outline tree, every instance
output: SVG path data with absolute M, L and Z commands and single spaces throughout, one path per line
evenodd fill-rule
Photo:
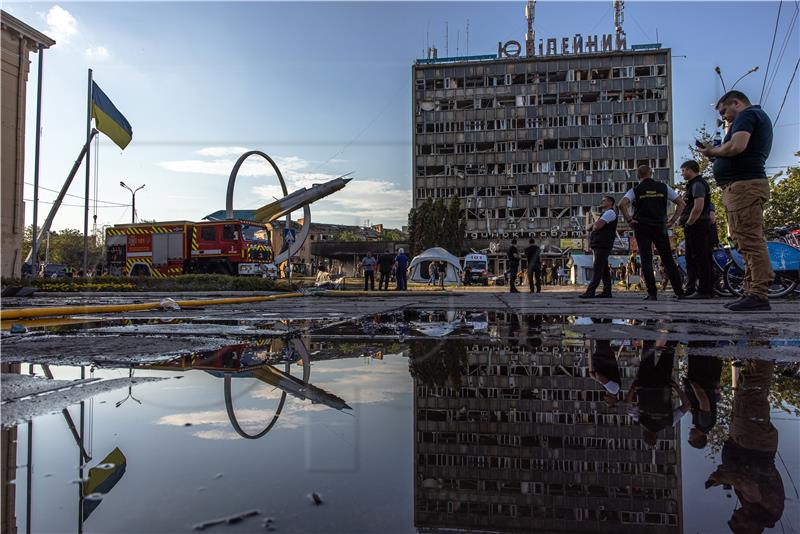
M 444 248 L 455 255 L 460 255 L 462 250 L 465 224 L 461 216 L 460 200 L 454 196 L 447 205 L 443 199 L 432 200 L 428 199 L 416 208 L 412 208 L 409 212 L 409 242 L 411 251 L 414 256 L 429 248 L 438 246 Z
M 789 166 L 784 176 L 783 170 L 770 178 L 771 197 L 765 209 L 765 228 L 771 228 L 800 223 L 800 165 Z M 800 158 L 800 150 L 794 155 Z
M 49 262 L 55 264 L 64 264 L 77 269 L 81 268 L 83 264 L 83 232 L 75 229 L 66 229 L 59 232 L 50 231 Z M 105 258 L 103 242 L 90 237 L 89 242 L 89 265 L 91 269 L 98 263 L 103 264 Z M 23 258 L 27 256 L 32 246 L 32 238 L 33 230 L 32 225 L 26 228 L 23 238 Z M 38 261 L 41 265 L 45 260 L 47 241 L 46 236 L 38 245 Z
M 336 235 L 336 240 L 341 241 L 346 241 L 350 242 L 357 241 L 364 241 L 363 237 L 351 231 L 342 231 Z
M 384 240 L 393 241 L 401 241 L 403 238 L 401 231 L 392 229 L 388 229 L 390 230 L 385 230 L 382 236 Z

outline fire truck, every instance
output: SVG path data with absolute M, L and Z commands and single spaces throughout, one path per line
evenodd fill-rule
M 116 225 L 106 229 L 106 257 L 109 274 L 115 276 L 149 276 L 159 278 L 194 273 L 203 273 L 237 275 L 265 275 L 275 270 L 268 226 L 259 223 L 236 220 L 197 222 L 180 221 Z

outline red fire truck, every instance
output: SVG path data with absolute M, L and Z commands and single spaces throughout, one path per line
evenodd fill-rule
M 117 225 L 106 229 L 106 256 L 109 274 L 117 276 L 150 276 L 159 278 L 192 273 L 205 273 L 239 275 L 259 275 L 268 274 L 274 270 L 269 228 L 259 223 L 236 220 L 194 222 L 179 221 Z

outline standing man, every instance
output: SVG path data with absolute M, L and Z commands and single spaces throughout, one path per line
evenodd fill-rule
M 692 299 L 706 299 L 713 298 L 713 275 L 710 221 L 711 196 L 709 185 L 699 173 L 699 164 L 692 159 L 681 164 L 681 174 L 686 182 L 686 191 L 684 195 L 685 206 L 679 220 L 685 231 L 685 241 L 687 273 L 693 272 L 698 284 L 697 290 L 685 298 Z
M 541 251 L 534 238 L 529 238 L 529 245 L 524 251 L 527 262 L 527 274 L 529 283 L 530 293 L 534 293 L 534 288 L 536 293 L 541 293 L 541 269 L 542 271 L 540 255 Z
M 511 245 L 507 252 L 508 271 L 509 277 L 510 293 L 519 293 L 515 286 L 519 269 L 520 255 L 516 246 L 517 240 L 512 238 Z
M 379 290 L 387 291 L 389 286 L 389 282 L 394 261 L 394 259 L 390 254 L 389 250 L 386 250 L 384 254 L 380 255 L 378 259 L 378 266 L 380 275 L 379 282 Z
M 653 246 L 655 246 L 677 298 L 683 298 L 682 282 L 672 254 L 667 230 L 673 226 L 684 208 L 684 202 L 677 192 L 666 184 L 653 180 L 651 168 L 645 164 L 638 168 L 639 184 L 627 192 L 619 204 L 619 208 L 627 223 L 633 228 L 642 264 L 641 268 L 648 294 L 644 300 L 657 300 L 657 288 L 653 268 Z M 667 210 L 668 200 L 676 204 L 676 210 L 671 218 L 667 221 Z M 627 207 L 632 202 L 634 209 L 633 217 L 629 215 Z
M 399 248 L 394 264 L 396 271 L 396 290 L 407 290 L 407 269 L 409 260 L 408 256 L 404 253 L 404 248 Z
M 745 262 L 744 292 L 742 298 L 725 306 L 730 310 L 739 311 L 769 310 L 768 288 L 774 277 L 763 232 L 763 219 L 764 205 L 769 198 L 769 186 L 765 170 L 765 163 L 771 151 L 773 136 L 771 120 L 760 106 L 751 104 L 747 96 L 738 91 L 728 91 L 717 103 L 716 108 L 724 120 L 731 124 L 721 146 L 700 149 L 701 153 L 710 158 L 715 158 L 713 165 L 714 178 L 723 191 L 722 200 L 727 213 L 729 230 Z
M 617 213 L 614 207 L 616 201 L 610 196 L 603 196 L 600 206 L 602 214 L 598 220 L 588 225 L 586 229 L 590 232 L 589 245 L 593 255 L 593 277 L 585 292 L 581 294 L 578 298 L 596 298 L 595 293 L 602 279 L 603 290 L 598 298 L 611 298 L 612 282 L 608 261 L 614 244 L 618 219 Z
M 437 264 L 437 274 L 439 283 L 441 288 L 444 288 L 445 281 L 447 274 L 447 262 L 443 261 L 439 261 Z
M 367 255 L 363 258 L 361 263 L 364 275 L 364 291 L 375 290 L 374 285 L 375 280 L 374 273 L 377 262 L 375 258 L 373 257 L 371 252 L 367 252 Z

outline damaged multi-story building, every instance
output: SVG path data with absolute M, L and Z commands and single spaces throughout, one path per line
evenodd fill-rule
M 638 165 L 652 166 L 656 180 L 673 183 L 671 76 L 671 51 L 658 45 L 640 45 L 628 50 L 625 41 L 612 43 L 612 36 L 576 37 L 550 40 L 522 56 L 517 41 L 500 44 L 496 55 L 437 58 L 435 51 L 413 65 L 413 203 L 416 208 L 428 199 L 459 197 L 466 222 L 465 250 L 489 250 L 495 272 L 505 271 L 504 251 L 511 238 L 536 237 L 551 256 L 561 256 L 566 249 L 577 249 L 585 235 L 581 228 L 589 211 L 596 210 L 603 195 L 611 195 L 618 199 L 635 183 Z M 627 230 L 620 224 L 621 236 Z

